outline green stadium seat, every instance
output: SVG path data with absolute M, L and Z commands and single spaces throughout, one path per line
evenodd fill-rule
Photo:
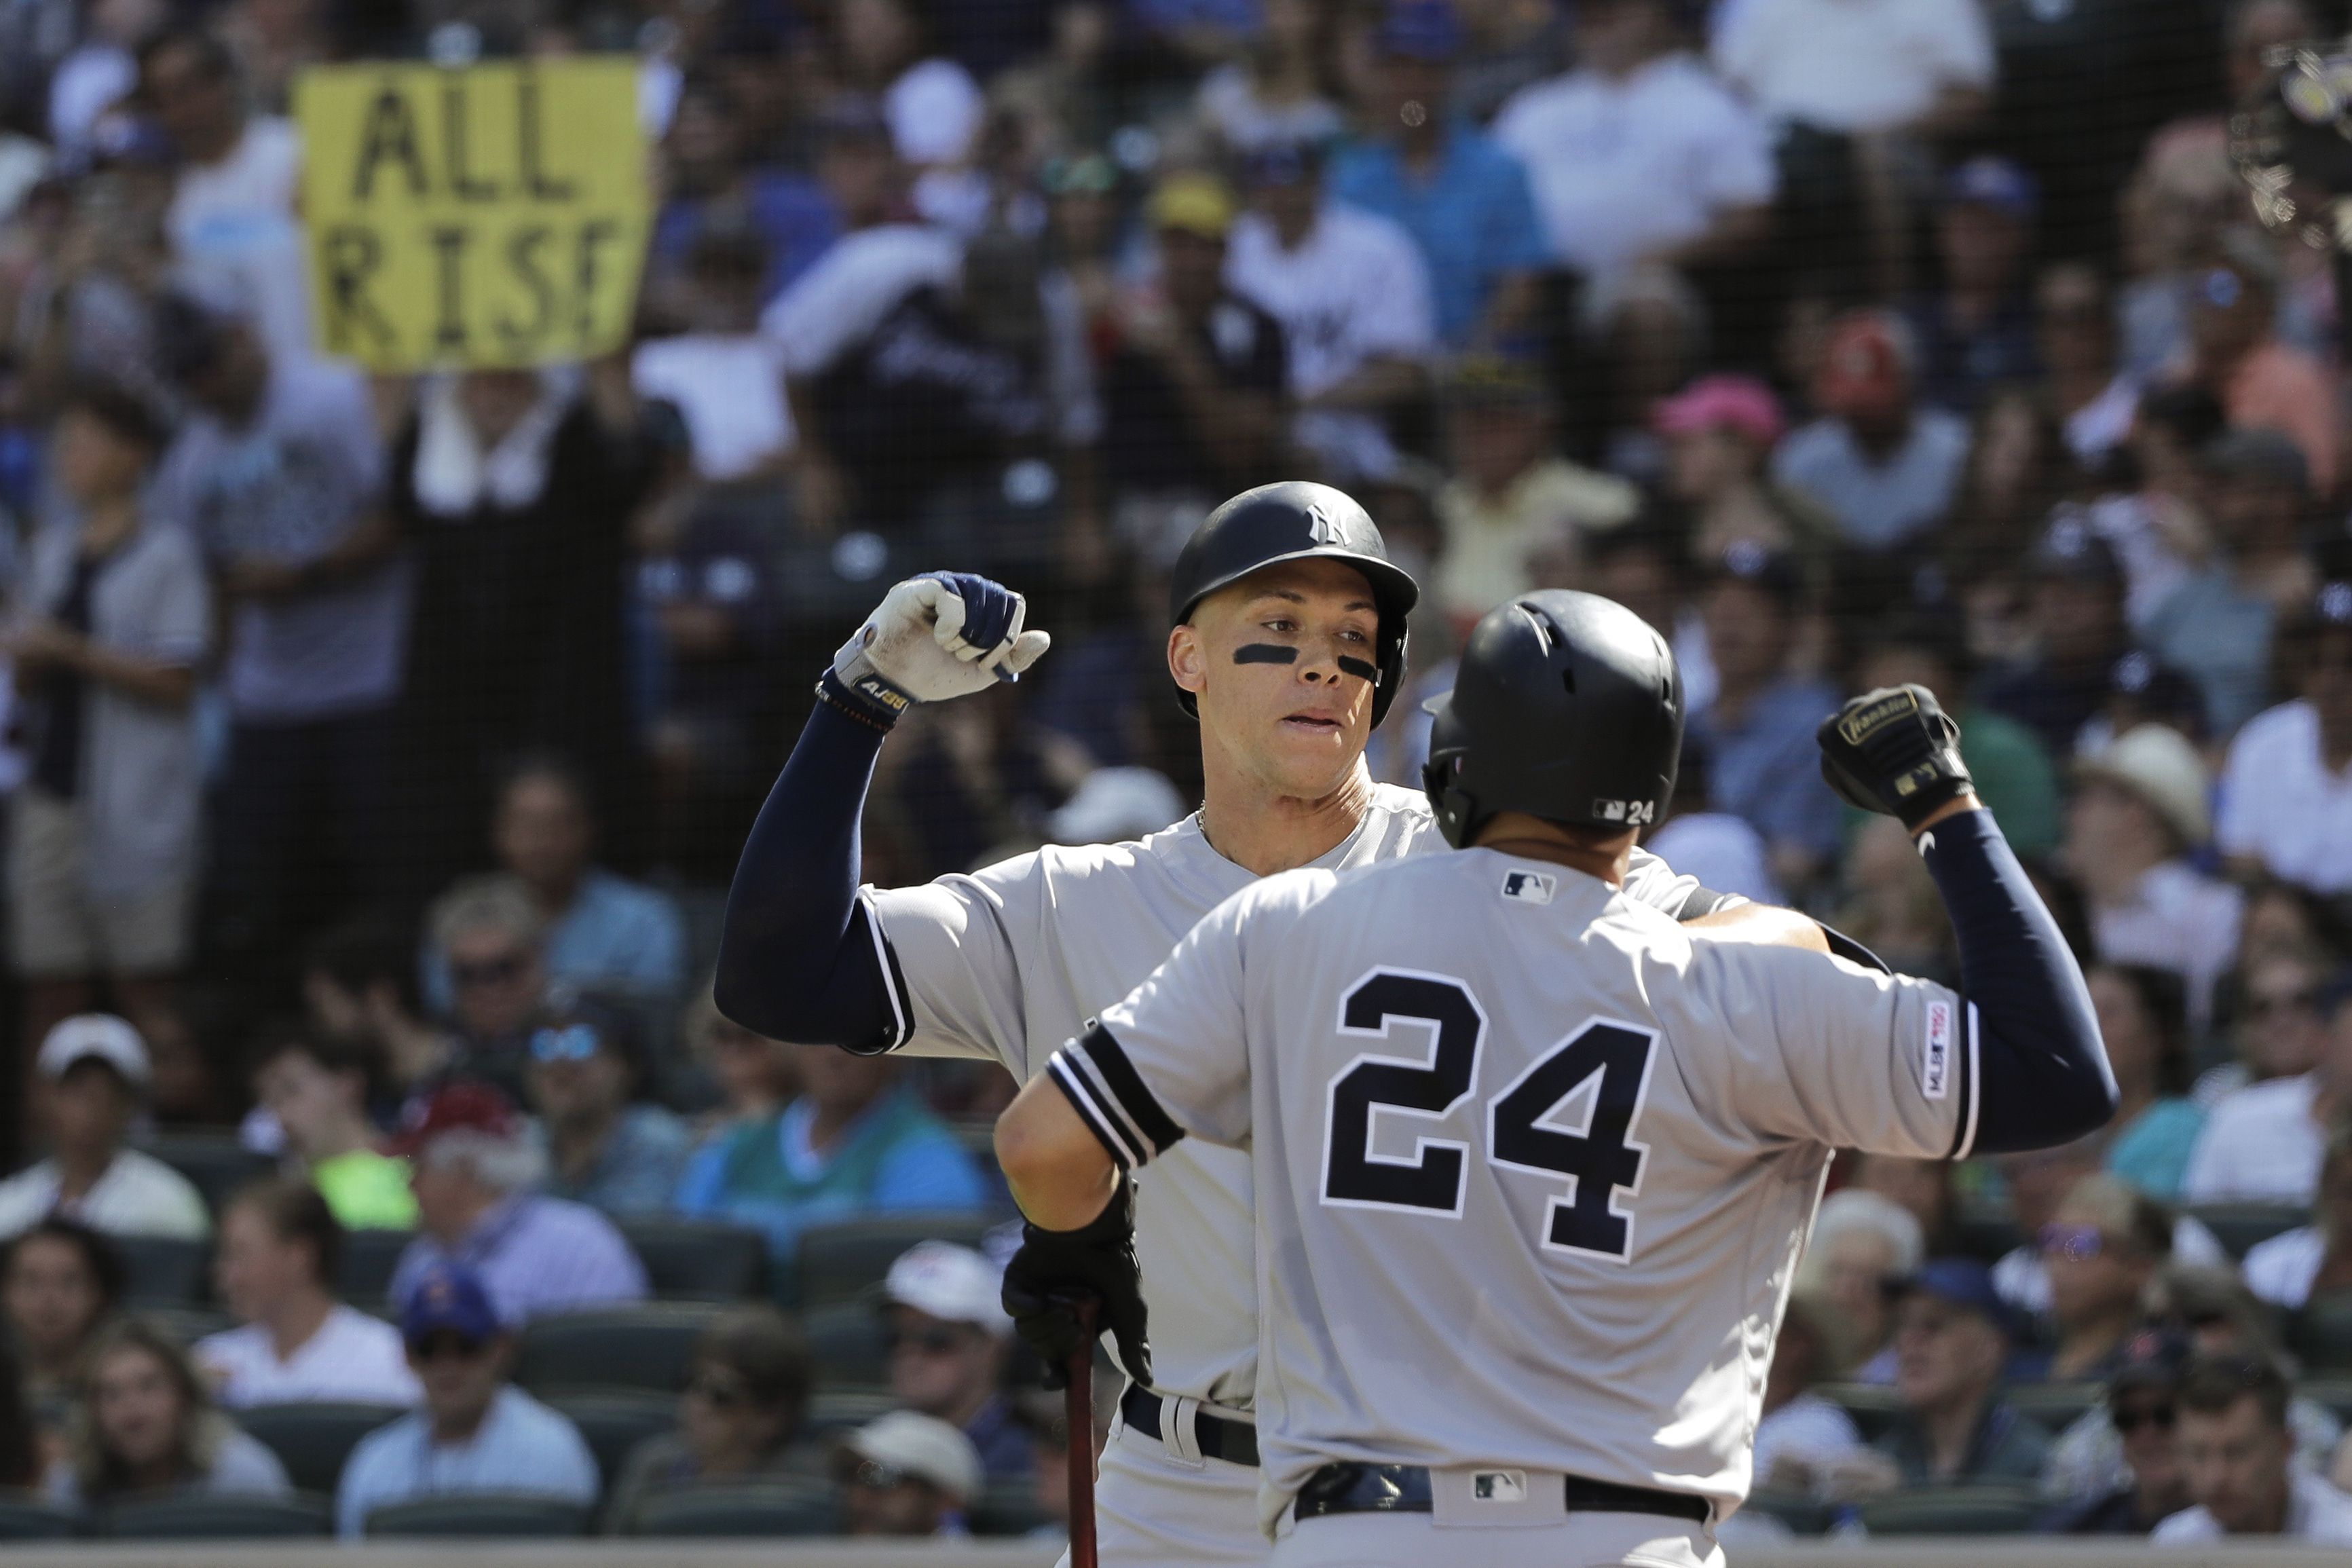
M 693 1487 L 661 1492 L 648 1498 L 621 1527 L 624 1533 L 642 1537 L 694 1538 L 796 1537 L 835 1534 L 840 1526 L 838 1503 L 832 1489 L 819 1483 Z
M 604 1491 L 609 1492 L 630 1452 L 646 1439 L 673 1430 L 677 1421 L 677 1395 L 644 1391 L 557 1392 L 546 1403 L 575 1423 L 597 1460 Z
M 1899 1400 L 1892 1387 L 1869 1384 L 1841 1383 L 1819 1384 L 1812 1392 L 1842 1407 L 1849 1415 L 1865 1442 L 1873 1441 L 1887 1429 L 1899 1408 Z
M 1038 1503 L 1034 1481 L 1027 1479 L 990 1483 L 970 1510 L 970 1527 L 976 1537 L 1024 1537 L 1049 1521 Z
M 2310 1301 L 2294 1316 L 2289 1328 L 2289 1343 L 2306 1370 L 2315 1373 L 2352 1373 L 2352 1292 L 2331 1292 Z
M 591 1510 L 587 1505 L 547 1496 L 483 1493 L 446 1495 L 378 1508 L 368 1514 L 362 1526 L 366 1537 L 455 1539 L 576 1537 L 586 1533 Z
M 709 1303 L 655 1302 L 559 1314 L 530 1321 L 521 1334 L 515 1380 L 533 1394 L 543 1395 L 554 1391 L 639 1390 L 671 1395 L 682 1388 L 694 1346 L 722 1309 Z
M 2003 1398 L 2024 1415 L 2029 1416 L 2055 1436 L 2105 1398 L 2105 1384 L 2095 1382 L 2010 1384 L 2003 1391 Z
M 1904 1535 L 1977 1535 L 2022 1533 L 2031 1531 L 2048 1505 L 2029 1489 L 1990 1486 L 1958 1486 L 1914 1489 L 1885 1494 L 1862 1505 L 1861 1521 L 1872 1537 Z
M 730 1225 L 684 1220 L 639 1218 L 614 1222 L 644 1265 L 656 1298 L 665 1300 L 733 1301 L 759 1296 L 764 1289 L 768 1262 L 765 1238 L 757 1231 Z
M 892 1261 L 919 1241 L 939 1238 L 974 1247 L 995 1222 L 989 1215 L 966 1213 L 892 1215 L 808 1230 L 801 1236 L 794 1275 L 798 1303 L 804 1310 L 855 1300 L 882 1282 Z
M 125 1264 L 126 1300 L 134 1310 L 145 1306 L 193 1306 L 209 1300 L 210 1242 L 203 1240 L 148 1236 L 115 1236 L 108 1237 Z
M 148 1502 L 121 1504 L 106 1511 L 100 1522 L 99 1533 L 116 1540 L 176 1541 L 278 1538 L 324 1538 L 331 1533 L 330 1505 L 324 1497 L 274 1498 L 226 1495 L 188 1495 Z
M 293 1484 L 302 1491 L 333 1494 L 347 1458 L 363 1436 L 405 1414 L 400 1406 L 361 1403 L 319 1402 L 257 1405 L 231 1413 L 239 1426 L 276 1453 Z
M 175 1131 L 157 1132 L 137 1142 L 136 1146 L 182 1173 L 196 1187 L 215 1216 L 239 1187 L 276 1173 L 278 1162 L 271 1156 L 244 1147 L 235 1132 Z
M 882 1319 L 871 1304 L 856 1301 L 816 1309 L 804 1315 L 803 1321 L 819 1385 L 829 1388 L 876 1388 L 887 1382 L 887 1352 Z
M 68 1539 L 79 1533 L 82 1523 L 74 1513 L 51 1503 L 33 1493 L 0 1490 L 0 1542 L 26 1542 Z
M 1758 1512 L 1778 1521 L 1799 1536 L 1819 1536 L 1826 1531 L 1832 1519 L 1832 1506 L 1805 1493 L 1761 1489 L 1751 1492 L 1742 1506 L 1742 1513 Z
M 2234 1260 L 2241 1260 L 2254 1245 L 2290 1229 L 2311 1223 L 2309 1207 L 2255 1203 L 2210 1203 L 2183 1205 L 2182 1214 L 2204 1223 Z
M 355 1229 L 345 1232 L 335 1287 L 341 1299 L 367 1311 L 384 1308 L 399 1258 L 414 1237 L 414 1232 L 381 1229 Z
M 898 1402 L 881 1391 L 821 1391 L 812 1400 L 803 1435 L 806 1440 L 826 1442 L 898 1407 Z

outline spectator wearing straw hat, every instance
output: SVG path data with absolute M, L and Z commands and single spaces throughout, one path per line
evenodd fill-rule
M 136 1029 L 110 1014 L 85 1014 L 65 1019 L 48 1032 L 35 1060 L 38 1117 L 52 1152 L 48 1157 L 0 1184 L 0 1237 L 14 1237 L 53 1214 L 79 1221 L 95 1230 L 114 1235 L 201 1238 L 211 1227 L 203 1199 L 186 1178 L 151 1155 L 124 1147 L 124 1137 L 152 1078 L 148 1052 Z
M 2352 891 L 2352 583 L 2333 582 L 2324 585 L 2307 608 L 2280 629 L 2276 661 L 2294 697 L 2250 721 L 2231 743 L 2223 771 L 2216 837 L 2235 870 L 2261 871 L 2330 895 Z

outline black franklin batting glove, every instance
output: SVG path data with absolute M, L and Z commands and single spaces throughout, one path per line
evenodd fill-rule
M 1001 1300 L 1020 1334 L 1044 1363 L 1044 1386 L 1054 1391 L 1066 1386 L 1069 1358 L 1083 1344 L 1091 1354 L 1091 1336 L 1080 1325 L 1076 1303 L 1085 1299 L 1097 1302 L 1097 1325 L 1112 1332 L 1121 1364 L 1135 1382 L 1149 1385 L 1151 1371 L 1145 1304 L 1140 1294 L 1139 1265 L 1134 1247 L 1133 1187 L 1123 1178 L 1103 1213 L 1087 1226 L 1075 1231 L 1051 1231 L 1025 1223 L 1022 1245 L 1005 1267 Z
M 1823 778 L 1841 797 L 1862 809 L 1895 816 L 1912 831 L 1943 805 L 1974 787 L 1958 746 L 1958 726 L 1941 710 L 1931 691 L 1916 684 L 1874 690 L 1850 700 L 1817 731 Z

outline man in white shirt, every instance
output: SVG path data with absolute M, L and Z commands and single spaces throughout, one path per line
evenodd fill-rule
M 203 1198 L 185 1177 L 152 1156 L 122 1146 L 125 1134 L 151 1079 L 150 1057 L 139 1034 L 127 1021 L 110 1015 L 85 1014 L 64 1019 L 45 1037 L 36 1061 L 37 1121 L 51 1150 L 49 1157 L 0 1184 L 0 1239 L 15 1237 L 54 1212 L 110 1235 L 203 1238 L 211 1228 Z
M 1986 110 L 1996 67 L 1990 29 L 1976 0 L 1745 0 L 1719 10 L 1711 52 L 1717 68 L 1773 121 L 1802 122 L 1832 132 L 1866 134 L 1906 131 L 1932 133 L 1969 123 Z
M 320 1191 L 306 1182 L 278 1176 L 241 1190 L 223 1214 L 215 1272 L 218 1294 L 243 1326 L 209 1336 L 194 1346 L 194 1354 L 221 1403 L 229 1408 L 316 1400 L 413 1405 L 420 1392 L 399 1333 L 392 1325 L 337 1301 L 330 1288 L 343 1235 Z
M 1558 258 L 1602 285 L 1641 262 L 1673 267 L 1731 258 L 1763 237 L 1778 181 L 1769 138 L 1762 121 L 1728 91 L 1701 59 L 1686 51 L 1685 19 L 1697 6 L 1662 0 L 1587 0 L 1577 8 L 1579 67 L 1561 77 L 1524 89 L 1507 102 L 1494 123 L 1495 137 L 1526 163 L 1540 216 Z
M 2194 1506 L 2162 1521 L 2150 1538 L 2158 1546 L 2204 1545 L 2238 1536 L 2270 1536 L 2323 1544 L 2352 1546 L 2352 1499 L 2319 1479 L 2294 1469 L 2290 1461 L 2293 1447 L 2286 1417 L 2291 1391 L 2284 1375 L 2267 1359 L 2231 1356 L 2192 1362 L 2177 1395 L 2178 1447 Z
M 2259 1080 L 2222 1096 L 2211 1108 L 2196 1141 L 2183 1180 L 2181 1198 L 2188 1203 L 2231 1201 L 2303 1205 L 2312 1202 L 2323 1161 L 2327 1129 L 2352 1098 L 2352 996 L 2322 996 L 2326 978 L 2318 954 L 2272 952 L 2250 965 L 2246 978 L 2241 1051 Z M 2328 1010 L 2336 1015 L 2333 1027 L 2321 1022 Z
M 1248 162 L 1254 209 L 1235 219 L 1228 237 L 1226 285 L 1272 315 L 1284 329 L 1298 444 L 1320 458 L 1335 482 L 1388 476 L 1397 462 L 1385 428 L 1388 414 L 1420 395 L 1427 384 L 1427 362 L 1437 347 L 1432 286 L 1421 253 L 1406 230 L 1385 217 L 1324 200 L 1319 153 L 1300 144 L 1276 143 L 1258 150 Z
M 2217 839 L 2234 869 L 2269 874 L 2330 895 L 2352 890 L 2352 583 L 2335 582 L 2323 585 L 2310 607 L 2278 629 L 2276 645 L 2279 668 L 2290 672 L 2300 695 L 2248 721 L 2231 746 L 2222 775 Z

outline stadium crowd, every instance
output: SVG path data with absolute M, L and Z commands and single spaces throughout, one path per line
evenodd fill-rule
M 1139 837 L 1198 801 L 1200 754 L 1163 671 L 1165 574 L 1191 527 L 1239 488 L 1312 475 L 1359 495 L 1424 587 L 1407 694 L 1371 749 L 1380 778 L 1416 784 L 1427 697 L 1480 613 L 1529 585 L 1612 595 L 1670 637 L 1691 703 L 1679 792 L 1649 846 L 1712 887 L 1813 911 L 1906 971 L 1954 979 L 1950 931 L 1897 823 L 1845 810 L 1818 775 L 1811 731 L 1848 691 L 1917 680 L 1958 718 L 1971 770 L 2084 959 L 2125 1109 L 2083 1145 L 1952 1165 L 1840 1160 L 1767 1387 L 1748 1531 L 1982 1527 L 2352 1542 L 2352 574 L 2343 314 L 2332 253 L 2257 223 L 2228 128 L 2277 46 L 2344 31 L 2342 5 L 2266 0 L 0 0 L 0 757 L 7 916 L 0 1202 L 0 1479 L 72 1530 L 176 1501 L 331 1493 L 301 1528 L 426 1531 L 454 1498 L 539 1499 L 548 1531 L 1052 1531 L 1066 1432 L 995 1300 L 1008 1205 L 984 1132 L 1013 1087 L 995 1067 L 860 1058 L 761 1039 L 717 1013 L 707 977 L 732 858 L 837 643 L 895 579 L 939 566 L 1002 577 L 1056 640 L 1035 679 L 911 714 L 881 758 L 863 863 L 886 886 L 953 872 L 1028 847 Z M 310 310 L 292 83 L 316 62 L 634 54 L 657 207 L 630 343 L 593 363 L 373 379 L 320 353 Z M 687 1279 L 665 1235 L 742 1268 Z M 842 1240 L 890 1239 L 839 1293 Z M 669 1347 L 652 1373 L 622 1375 L 633 1331 Z

